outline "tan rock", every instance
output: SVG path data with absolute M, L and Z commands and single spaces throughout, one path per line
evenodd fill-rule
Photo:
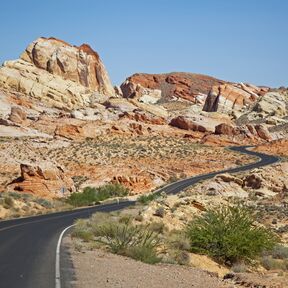
M 237 84 L 228 83 L 216 86 L 211 89 L 207 97 L 204 105 L 203 110 L 209 112 L 213 112 L 217 111 L 223 113 L 228 113 L 239 110 L 246 106 L 250 106 L 255 103 L 258 98 L 260 94 L 261 89 L 255 86 L 254 85 L 254 89 L 243 84 Z
M 0 69 L 0 86 L 8 90 L 14 90 L 37 99 L 53 107 L 69 109 L 91 105 L 99 100 L 103 101 L 102 96 L 104 94 L 111 96 L 116 95 L 104 66 L 99 57 L 89 46 L 85 44 L 79 47 L 72 46 L 62 41 L 52 38 L 39 38 L 30 44 L 22 55 L 20 59 L 12 61 L 6 61 Z
M 103 94 L 114 95 L 114 89 L 111 84 L 109 77 L 103 64 L 100 59 L 99 55 L 87 44 L 83 44 L 79 47 L 73 46 L 61 40 L 53 38 L 47 38 L 41 37 L 31 43 L 26 49 L 20 58 L 25 61 L 33 64 L 39 68 L 47 71 L 52 74 L 61 76 L 61 78 L 73 81 L 94 91 L 102 92 Z
M 20 164 L 21 173 L 21 177 L 15 180 L 11 185 L 14 190 L 26 193 L 31 193 L 41 197 L 52 197 L 63 196 L 68 193 L 68 194 L 76 190 L 75 189 L 72 179 L 66 176 L 62 168 L 49 165 L 33 166 L 29 164 Z
M 267 93 L 257 102 L 253 108 L 253 111 L 260 113 L 262 113 L 267 116 L 269 115 L 278 116 L 283 116 L 287 115 L 286 104 L 285 97 L 279 93 L 275 92 L 271 92 Z
M 54 131 L 55 136 L 59 136 L 72 140 L 80 140 L 84 138 L 85 136 L 83 127 L 76 125 L 71 124 L 68 124 L 64 125 L 60 125 L 56 127 L 55 132 Z
M 20 107 L 14 106 L 11 108 L 11 112 L 8 119 L 13 122 L 16 123 L 20 124 L 24 122 L 27 118 L 26 114 Z

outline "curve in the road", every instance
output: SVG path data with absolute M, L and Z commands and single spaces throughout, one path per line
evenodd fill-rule
M 59 212 L 46 215 L 37 216 L 5 221 L 0 222 L 0 288 L 55 288 L 55 264 L 56 256 L 55 252 L 59 236 L 65 227 L 70 226 L 77 218 L 86 218 L 97 211 L 108 212 L 119 210 L 135 204 L 135 201 L 125 201 L 118 203 L 108 204 L 92 207 L 79 209 L 71 211 Z M 156 191 L 164 191 L 168 194 L 175 194 L 188 187 L 200 181 L 211 178 L 218 174 L 227 172 L 234 173 L 248 170 L 272 164 L 280 160 L 278 157 L 272 156 L 257 152 L 247 150 L 248 146 L 232 147 L 231 150 L 247 154 L 253 156 L 257 156 L 260 160 L 256 162 L 235 168 L 210 173 L 189 178 L 172 183 Z

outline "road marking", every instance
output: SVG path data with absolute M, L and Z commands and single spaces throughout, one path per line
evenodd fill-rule
M 72 227 L 76 225 L 74 224 L 65 228 L 61 233 L 58 240 L 56 251 L 56 255 L 55 272 L 55 288 L 61 288 L 61 281 L 60 264 L 60 251 L 62 239 L 66 231 Z
M 44 222 L 51 220 L 52 220 L 65 217 L 70 217 L 71 215 L 76 216 L 74 215 L 80 214 L 88 210 L 94 210 L 95 208 L 95 213 L 104 209 L 109 205 L 109 207 L 118 206 L 124 203 L 126 204 L 129 202 L 121 202 L 119 203 L 115 202 L 117 203 L 106 204 L 93 206 L 93 207 L 77 209 L 69 211 L 70 213 L 66 213 L 67 211 L 63 211 L 62 212 L 66 214 L 60 215 L 43 219 L 37 220 L 37 218 L 40 215 L 28 217 L 19 218 L 22 219 L 31 219 L 31 221 L 12 225 L 0 229 L 0 232 L 11 229 L 17 227 L 35 223 Z M 48 216 L 53 214 L 55 213 L 48 213 L 47 215 L 43 214 L 40 216 Z M 58 213 L 62 213 L 60 212 L 55 212 Z M 131 203 L 134 201 L 130 201 Z M 9 221 L 11 220 L 6 220 Z

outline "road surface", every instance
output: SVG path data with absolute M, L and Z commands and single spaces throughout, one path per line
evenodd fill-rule
M 136 203 L 132 201 L 125 201 L 118 204 L 109 204 L 81 209 L 72 211 L 61 212 L 45 215 L 5 221 L 0 221 L 0 288 L 55 288 L 55 271 L 56 249 L 59 236 L 64 228 L 72 224 L 76 218 L 86 218 L 97 211 L 108 212 L 123 209 Z M 248 170 L 275 163 L 280 159 L 277 157 L 246 150 L 247 146 L 229 148 L 235 151 L 253 156 L 257 156 L 261 159 L 254 163 L 239 167 L 197 176 L 178 181 L 170 184 L 157 191 L 164 191 L 169 194 L 176 194 L 185 188 L 205 179 L 211 178 L 218 174 L 227 172 L 232 173 Z M 62 288 L 65 286 L 62 282 Z

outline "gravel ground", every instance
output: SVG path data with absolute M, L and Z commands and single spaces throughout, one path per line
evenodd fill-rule
M 116 255 L 98 249 L 91 251 L 79 252 L 74 249 L 69 237 L 65 237 L 65 243 L 71 247 L 70 252 L 75 271 L 75 280 L 73 284 L 75 288 L 129 288 L 145 288 L 149 287 L 158 288 L 162 287 L 177 288 L 189 288 L 193 287 L 202 288 L 224 288 L 229 286 L 216 277 L 197 269 L 177 265 L 165 264 L 149 265 L 129 258 Z

